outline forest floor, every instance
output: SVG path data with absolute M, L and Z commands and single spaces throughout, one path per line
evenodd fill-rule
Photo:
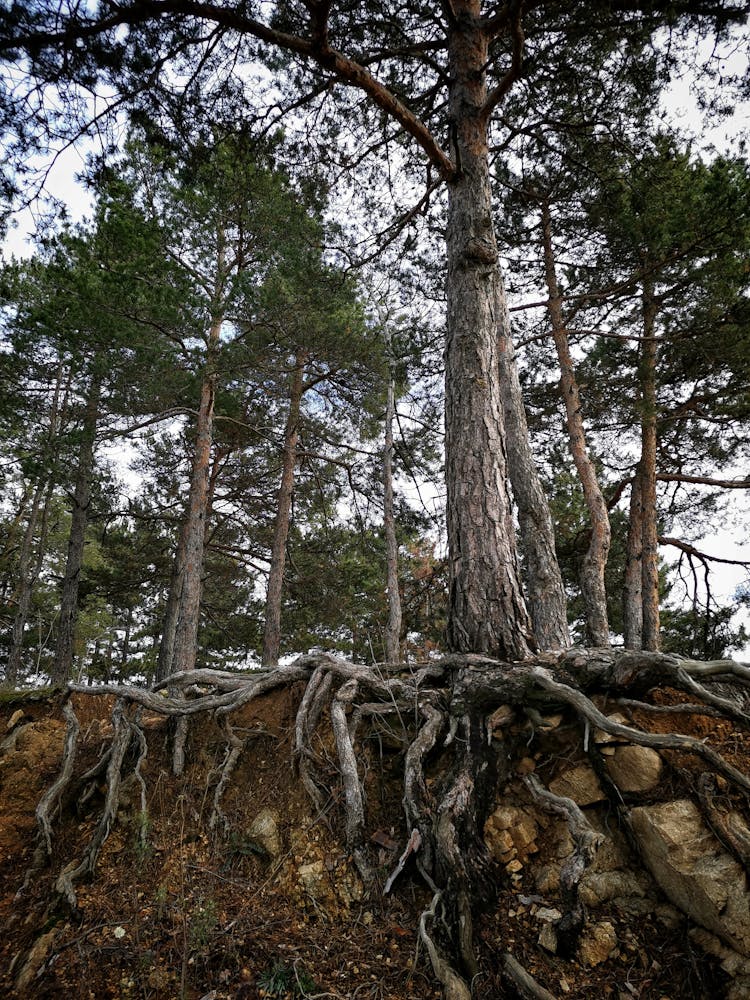
M 38 700 L 9 698 L 0 705 L 0 992 L 3 997 L 169 1000 L 236 1000 L 267 997 L 325 997 L 364 1000 L 435 1000 L 442 995 L 416 931 L 431 895 L 409 863 L 388 896 L 381 891 L 408 839 L 402 810 L 404 747 L 382 730 L 372 733 L 358 762 L 366 793 L 369 850 L 376 874 L 374 886 L 365 888 L 346 855 L 341 797 L 333 794 L 317 816 L 292 767 L 291 741 L 301 686 L 260 696 L 233 715 L 234 731 L 247 742 L 221 805 L 227 821 L 210 827 L 213 796 L 226 750 L 226 736 L 210 716 L 191 721 L 187 769 L 180 780 L 171 775 L 167 719 L 143 715 L 149 753 L 140 767 L 146 790 L 146 811 L 135 774 L 122 785 L 120 810 L 100 856 L 95 877 L 78 888 L 78 910 L 72 915 L 53 888 L 60 870 L 83 853 L 106 791 L 100 780 L 83 806 L 66 797 L 54 829 L 52 862 L 24 885 L 36 843 L 35 805 L 59 771 L 65 728 L 59 694 Z M 587 951 L 565 960 L 543 946 L 545 913 L 559 905 L 549 863 L 560 856 L 560 824 L 537 817 L 533 838 L 493 864 L 494 900 L 475 927 L 480 970 L 471 987 L 476 998 L 511 998 L 519 995 L 502 975 L 502 956 L 509 950 L 553 997 L 670 1000 L 727 997 L 731 978 L 693 942 L 690 925 L 646 878 L 636 858 L 629 861 L 640 887 L 588 906 L 589 938 L 609 937 L 601 954 Z M 581 728 L 562 717 L 545 736 L 530 731 L 526 719 L 511 720 L 505 733 L 514 748 L 511 777 L 497 795 L 521 816 L 532 816 L 529 792 L 520 777 L 533 769 L 546 785 L 584 759 Z M 645 716 L 636 720 L 645 730 L 683 732 L 709 741 L 741 770 L 750 774 L 750 738 L 728 723 L 699 715 Z M 76 694 L 73 699 L 81 730 L 76 768 L 81 773 L 95 764 L 111 734 L 112 699 Z M 687 795 L 697 769 L 694 758 L 665 751 L 666 776 L 641 802 Z M 628 852 L 613 812 L 600 801 L 585 809 L 592 822 L 618 839 L 620 854 Z M 334 789 L 338 778 L 335 749 L 321 737 L 316 747 L 318 773 L 327 774 Z M 685 696 L 668 690 L 662 697 L 675 702 Z

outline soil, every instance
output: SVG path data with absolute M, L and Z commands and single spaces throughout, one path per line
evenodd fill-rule
M 53 888 L 60 870 L 83 853 L 97 820 L 106 788 L 100 784 L 80 807 L 80 784 L 65 799 L 55 826 L 52 861 L 24 885 L 36 844 L 35 806 L 59 770 L 65 727 L 58 694 L 37 700 L 10 698 L 0 706 L 0 991 L 3 997 L 169 1000 L 247 1000 L 264 997 L 326 997 L 365 1000 L 427 1000 L 441 996 L 417 932 L 420 916 L 432 897 L 409 864 L 388 896 L 381 891 L 407 840 L 401 805 L 404 745 L 394 733 L 372 730 L 359 761 L 366 790 L 371 857 L 376 867 L 375 886 L 364 888 L 344 849 L 342 797 L 335 792 L 316 815 L 292 765 L 291 736 L 300 690 L 292 689 L 260 697 L 233 715 L 234 731 L 247 742 L 221 805 L 228 823 L 210 827 L 214 791 L 226 751 L 226 736 L 213 719 L 191 720 L 188 767 L 180 781 L 172 777 L 169 724 L 163 718 L 143 718 L 149 752 L 140 769 L 146 785 L 146 811 L 135 776 L 124 782 L 120 812 L 102 851 L 94 879 L 77 886 L 78 908 L 71 914 Z M 472 985 L 474 997 L 492 1000 L 519 996 L 502 974 L 502 957 L 509 950 L 554 997 L 668 1000 L 726 996 L 730 977 L 690 940 L 687 920 L 661 920 L 655 912 L 632 913 L 610 903 L 598 906 L 588 920 L 612 926 L 618 945 L 600 965 L 559 957 L 540 947 L 539 908 L 557 904 L 539 893 L 540 872 L 554 848 L 551 825 L 514 869 L 494 864 L 490 901 L 475 928 L 480 970 Z M 582 733 L 572 718 L 563 718 L 553 731 L 541 733 L 522 718 L 507 728 L 507 742 L 514 764 L 497 798 L 525 809 L 531 803 L 520 774 L 533 768 L 546 784 L 568 765 L 584 758 Z M 750 739 L 731 725 L 694 713 L 668 717 L 644 713 L 635 721 L 651 731 L 679 731 L 707 739 L 745 773 L 750 773 Z M 76 774 L 94 765 L 106 746 L 112 702 L 103 697 L 73 696 L 81 729 Z M 687 755 L 671 754 L 658 796 L 688 794 L 700 765 Z M 271 853 L 252 830 L 254 820 L 264 811 L 275 819 L 281 847 Z M 324 735 L 316 744 L 317 766 L 336 789 L 336 753 Z M 599 810 L 600 821 L 617 826 L 615 813 Z M 684 696 L 668 690 L 660 700 L 676 704 Z

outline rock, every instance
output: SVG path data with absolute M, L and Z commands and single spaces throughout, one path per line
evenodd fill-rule
M 608 959 L 617 946 L 618 942 L 614 927 L 608 920 L 591 925 L 585 929 L 581 937 L 578 950 L 579 959 L 585 966 L 592 967 L 602 963 Z
M 615 748 L 614 752 L 607 760 L 606 765 L 611 778 L 622 792 L 640 792 L 647 791 L 655 787 L 661 779 L 663 768 L 662 758 L 657 752 L 647 747 L 628 745 Z
M 9 732 L 15 728 L 25 717 L 25 713 L 22 709 L 18 709 L 12 714 L 7 723 L 6 730 Z
M 58 931 L 53 929 L 39 937 L 31 948 L 21 969 L 16 980 L 16 988 L 21 995 L 26 991 L 48 957 L 58 936 Z
M 508 725 L 515 719 L 515 711 L 510 705 L 501 705 L 495 710 L 489 718 L 489 728 L 493 731 Z
M 545 923 L 539 935 L 538 940 L 539 945 L 552 954 L 556 954 L 558 943 L 556 930 L 551 923 Z
M 549 923 L 555 923 L 562 919 L 562 913 L 559 909 L 551 907 L 545 907 L 538 907 L 534 915 L 537 920 Z
M 539 869 L 536 874 L 535 882 L 535 886 L 537 890 L 541 895 L 546 896 L 553 895 L 559 890 L 560 882 L 560 865 L 550 864 Z
M 536 839 L 539 832 L 539 828 L 534 818 L 525 810 L 511 806 L 500 806 L 486 821 L 484 829 L 484 839 L 490 853 L 499 861 L 506 862 L 509 853 L 514 852 L 525 856 L 537 850 Z
M 580 806 L 586 806 L 606 799 L 606 797 L 593 770 L 585 765 L 580 765 L 566 771 L 550 782 L 549 789 L 556 795 L 570 798 Z
M 618 741 L 620 738 L 604 731 L 600 729 L 596 729 L 594 735 L 594 742 L 598 745 L 602 745 L 610 743 L 614 741 Z M 607 716 L 610 722 L 626 726 L 630 725 L 625 716 L 620 713 L 613 713 Z
M 706 826 L 696 805 L 687 799 L 660 804 L 635 808 L 631 812 L 632 827 L 640 845 L 644 860 L 667 897 L 697 923 L 717 935 L 734 950 L 745 956 L 750 956 L 750 897 L 744 870 L 726 851 Z
M 636 872 L 617 870 L 603 872 L 587 871 L 580 882 L 579 895 L 582 902 L 588 906 L 594 906 L 604 902 L 622 897 L 644 897 L 646 893 L 644 888 L 640 885 Z
M 260 846 L 271 859 L 275 859 L 279 857 L 282 851 L 282 844 L 278 826 L 278 814 L 265 807 L 255 818 L 248 829 L 247 834 L 249 838 Z

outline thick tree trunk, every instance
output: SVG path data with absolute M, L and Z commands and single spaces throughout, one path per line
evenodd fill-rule
M 383 460 L 384 506 L 384 531 L 386 547 L 386 579 L 388 602 L 388 620 L 385 635 L 385 658 L 390 663 L 401 662 L 400 643 L 402 620 L 402 612 L 399 585 L 398 560 L 398 546 L 394 510 L 393 475 L 393 456 L 394 448 L 393 427 L 395 416 L 395 384 L 392 359 L 389 359 L 389 368 L 385 422 L 385 432 Z
M 284 431 L 282 471 L 278 497 L 266 598 L 264 639 L 262 654 L 263 666 L 273 666 L 278 663 L 281 637 L 281 609 L 286 550 L 294 488 L 294 475 L 297 459 L 301 402 L 304 389 L 304 373 L 307 356 L 305 352 L 299 351 L 296 356 L 290 384 L 289 409 Z
M 643 535 L 643 515 L 640 473 L 636 472 L 631 485 L 631 490 L 625 574 L 623 609 L 625 648 L 638 651 L 643 648 L 642 555 Z
M 197 652 L 197 639 L 199 623 L 206 526 L 209 498 L 209 480 L 215 398 L 217 375 L 215 365 L 222 322 L 221 318 L 214 320 L 211 328 L 196 428 L 196 439 L 186 517 L 184 559 L 178 620 L 175 633 L 171 673 L 194 669 Z
M 656 471 L 657 433 L 657 412 L 656 379 L 657 349 L 655 329 L 655 322 L 657 309 L 652 280 L 646 279 L 643 288 L 643 337 L 641 353 L 640 376 L 642 404 L 641 427 L 641 458 L 638 473 L 641 485 L 642 529 L 642 588 L 643 622 L 642 645 L 644 650 L 657 651 L 660 643 L 658 542 Z
M 85 532 L 87 527 L 94 465 L 94 448 L 98 417 L 100 393 L 100 381 L 95 375 L 92 379 L 86 406 L 79 453 L 65 573 L 63 582 L 55 657 L 51 673 L 53 683 L 65 683 L 70 677 L 73 661 L 75 630 L 78 614 L 78 594 L 85 543 Z
M 458 177 L 450 182 L 447 234 L 446 459 L 448 545 L 451 576 L 448 639 L 451 650 L 484 652 L 515 661 L 527 657 L 535 640 L 522 594 L 510 497 L 508 492 L 505 442 L 498 373 L 498 304 L 504 301 L 493 223 L 489 175 L 486 116 L 483 107 L 486 97 L 485 67 L 489 56 L 487 39 L 480 22 L 481 9 L 478 0 L 457 0 L 452 5 L 454 21 L 449 40 L 450 109 Z
M 611 542 L 611 533 L 607 504 L 599 484 L 595 466 L 587 449 L 585 430 L 582 417 L 582 405 L 562 307 L 562 300 L 557 279 L 549 204 L 542 202 L 541 209 L 545 275 L 549 298 L 548 305 L 554 341 L 561 370 L 560 389 L 565 408 L 569 447 L 580 479 L 591 525 L 591 536 L 581 569 L 580 582 L 585 607 L 587 638 L 589 645 L 596 647 L 605 647 L 610 645 L 605 578 L 605 570 Z

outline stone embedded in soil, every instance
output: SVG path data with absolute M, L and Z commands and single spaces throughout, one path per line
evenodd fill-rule
M 602 745 L 617 741 L 619 737 L 600 729 L 596 729 L 594 735 L 594 742 L 598 745 Z M 630 725 L 625 716 L 620 713 L 613 713 L 607 716 L 608 720 L 613 723 L 626 726 Z
M 618 941 L 614 926 L 608 921 L 603 921 L 586 927 L 581 937 L 578 950 L 579 959 L 586 967 L 592 967 L 600 964 L 607 960 L 618 945 Z
M 606 797 L 593 770 L 585 765 L 579 765 L 564 772 L 551 781 L 549 787 L 551 792 L 556 795 L 571 798 L 578 806 L 585 806 L 604 801 Z
M 649 748 L 632 745 L 616 747 L 613 755 L 608 757 L 606 766 L 610 776 L 621 791 L 628 792 L 644 792 L 653 789 L 661 779 L 663 768 L 663 762 L 661 756 L 655 751 Z
M 725 850 L 705 824 L 697 806 L 690 800 L 678 800 L 656 805 L 638 807 L 631 811 L 632 826 L 646 863 L 667 897 L 701 926 L 713 932 L 742 955 L 750 956 L 750 895 L 745 874 L 740 865 Z
M 264 808 L 256 816 L 248 828 L 247 834 L 249 838 L 260 846 L 271 859 L 275 859 L 279 857 L 282 851 L 282 843 L 278 823 L 278 814 L 269 808 Z
M 52 929 L 37 939 L 31 948 L 16 979 L 16 987 L 19 993 L 23 994 L 28 988 L 52 950 L 59 933 L 58 929 Z
M 24 719 L 26 713 L 21 709 L 17 709 L 11 716 L 6 726 L 6 730 L 9 732 L 14 729 L 16 725 Z
M 484 838 L 488 849 L 494 858 L 502 863 L 506 863 L 515 853 L 525 856 L 537 850 L 536 839 L 539 832 L 539 827 L 534 818 L 525 810 L 511 806 L 500 806 L 491 815 L 485 823 Z

